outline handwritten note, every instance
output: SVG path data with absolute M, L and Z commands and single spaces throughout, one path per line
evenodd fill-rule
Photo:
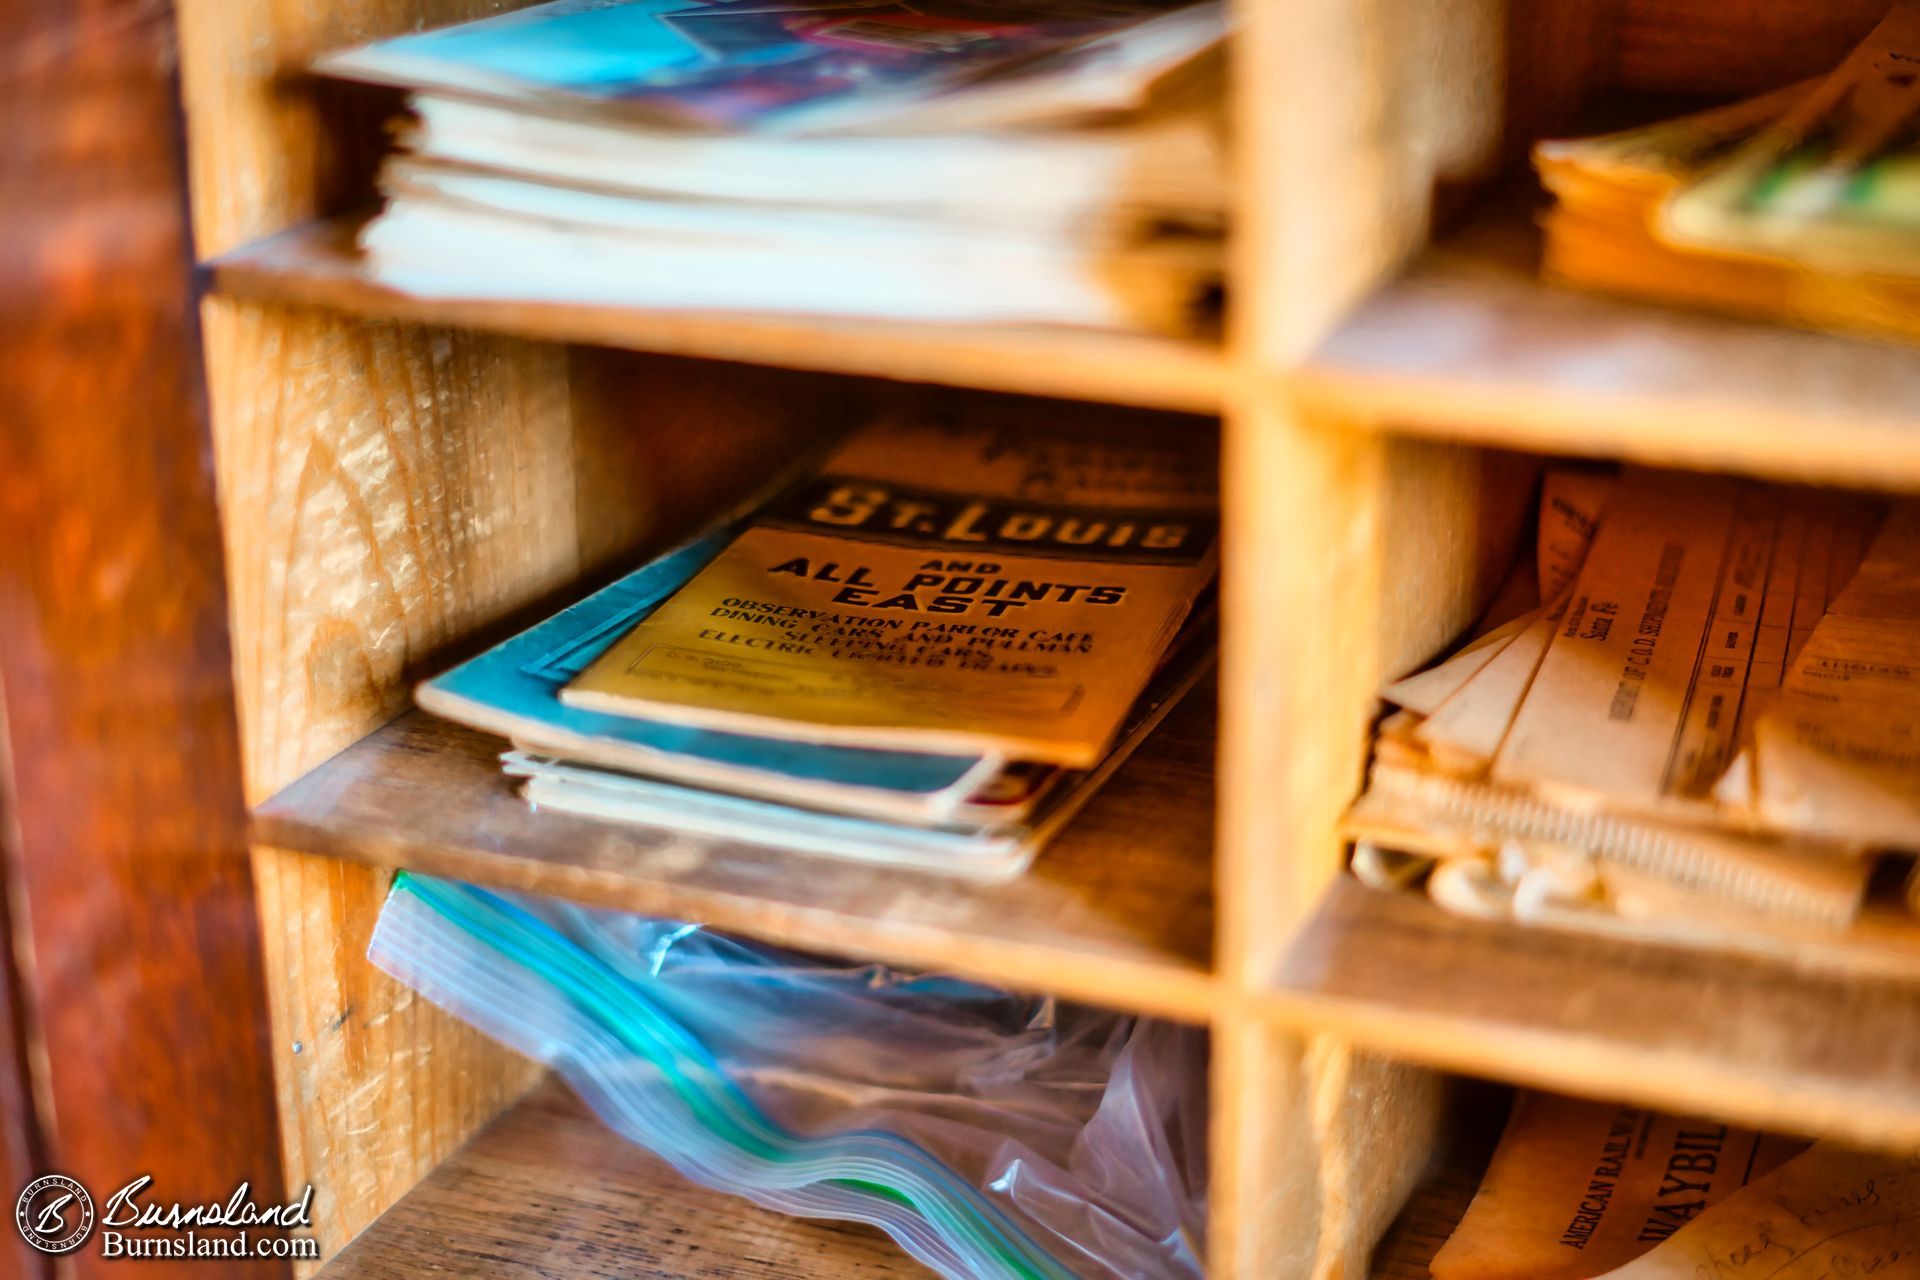
M 1608 1280 L 1920 1280 L 1920 1150 L 1891 1154 L 1862 1154 L 1824 1141 L 1705 1211 L 1655 1249 L 1604 1276 Z

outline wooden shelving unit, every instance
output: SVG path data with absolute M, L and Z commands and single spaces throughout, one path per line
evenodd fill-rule
M 1239 190 L 1228 333 L 1220 345 L 1094 334 L 962 330 L 409 299 L 367 282 L 350 251 L 383 109 L 311 87 L 301 70 L 323 50 L 509 7 L 511 0 L 321 0 L 290 6 L 180 0 L 179 29 L 214 444 L 286 1179 L 321 1186 L 317 1228 L 333 1277 L 532 1275 L 873 1275 L 914 1272 L 883 1240 L 778 1217 L 689 1190 L 551 1094 L 525 1096 L 533 1071 L 374 972 L 361 958 L 393 868 L 408 867 L 706 921 L 785 944 L 955 970 L 1009 985 L 1207 1023 L 1213 1036 L 1211 1268 L 1218 1277 L 1322 1280 L 1371 1274 L 1416 1280 L 1447 1219 L 1431 1180 L 1399 1227 L 1387 1232 L 1457 1125 L 1452 1071 L 1846 1132 L 1874 1142 L 1920 1138 L 1920 982 L 1568 941 L 1439 918 L 1424 902 L 1368 897 L 1345 880 L 1336 820 L 1360 784 L 1380 683 L 1428 660 L 1468 626 L 1511 558 L 1540 454 L 1598 455 L 1871 488 L 1920 489 L 1920 355 L 1903 348 L 1582 296 L 1536 283 L 1527 217 L 1497 202 L 1436 242 L 1434 224 L 1503 182 L 1528 139 L 1569 127 L 1586 99 L 1693 91 L 1733 98 L 1825 70 L 1884 9 L 1884 1 L 1649 0 L 1238 0 L 1232 103 Z M 498 780 L 490 741 L 407 713 L 414 680 L 736 498 L 781 458 L 900 381 L 934 396 L 1000 394 L 1009 412 L 1164 413 L 1167 430 L 1220 429 L 1226 514 L 1218 729 L 1197 705 L 1175 718 L 1023 881 L 985 888 L 527 813 Z

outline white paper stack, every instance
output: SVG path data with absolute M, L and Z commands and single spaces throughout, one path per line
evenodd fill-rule
M 362 235 L 372 274 L 393 287 L 424 296 L 954 323 L 1040 324 L 1185 332 L 1208 325 L 1220 286 L 1227 189 L 1220 124 L 1221 3 L 1161 8 L 1139 0 L 1013 6 L 994 0 L 897 3 L 892 0 L 559 1 L 495 18 L 380 43 L 322 60 L 324 73 L 408 87 L 412 112 L 381 175 L 388 208 Z

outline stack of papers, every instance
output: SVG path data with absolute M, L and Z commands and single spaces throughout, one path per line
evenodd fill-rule
M 1360 875 L 1379 884 L 1421 881 L 1440 904 L 1463 913 L 1684 942 L 1747 947 L 1846 931 L 1858 920 L 1879 852 L 1920 849 L 1920 508 L 1901 503 L 1883 517 L 1876 504 L 1782 486 L 1630 468 L 1615 477 L 1592 471 L 1550 472 L 1544 481 L 1538 564 L 1529 574 L 1530 598 L 1503 592 L 1509 604 L 1454 655 L 1383 690 L 1397 709 L 1383 721 L 1366 792 L 1346 817 Z
M 1902 3 L 1832 76 L 1713 111 L 1601 137 L 1540 143 L 1535 162 L 1556 203 L 1547 218 L 1544 269 L 1551 278 L 1624 293 L 1735 310 L 1785 322 L 1920 338 L 1920 92 L 1912 72 L 1920 57 L 1920 3 Z
M 326 57 L 323 73 L 408 88 L 412 114 L 380 176 L 387 210 L 362 233 L 370 273 L 390 286 L 424 296 L 962 323 L 1046 324 L 1185 332 L 1208 324 L 1221 280 L 1227 189 L 1222 140 L 1221 63 L 1227 11 L 1219 0 L 1172 6 L 1157 0 L 562 0 Z

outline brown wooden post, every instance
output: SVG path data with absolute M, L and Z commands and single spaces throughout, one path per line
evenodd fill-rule
M 140 0 L 0 0 L 0 534 L 0 677 L 10 769 L 8 874 L 25 1039 L 38 1099 L 38 1158 L 101 1195 L 150 1173 L 156 1202 L 223 1200 L 245 1178 L 264 1203 L 282 1194 L 257 914 L 245 843 L 222 556 L 209 455 L 186 204 L 171 5 Z M 282 1276 L 287 1263 L 173 1263 L 175 1277 Z M 93 1241 L 71 1257 L 79 1277 L 120 1275 Z M 1 1188 L 9 1233 L 18 1184 Z M 31 1132 L 17 1113 L 0 1124 Z

